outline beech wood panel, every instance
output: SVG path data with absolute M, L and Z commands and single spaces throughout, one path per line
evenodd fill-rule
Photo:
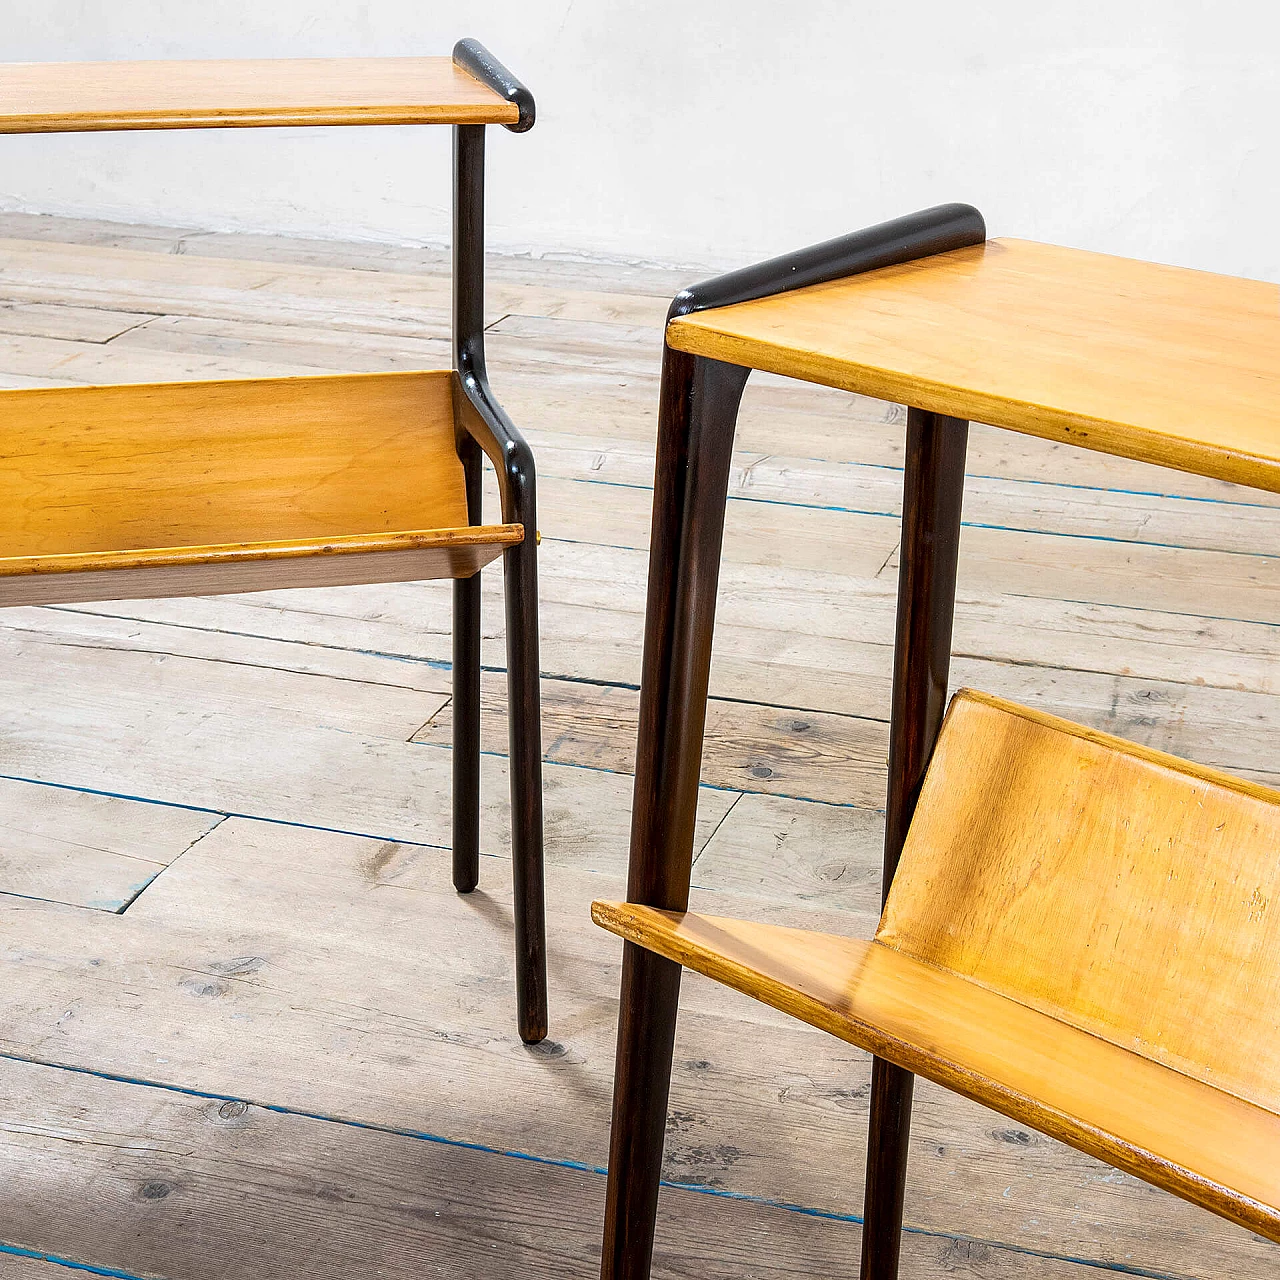
M 591 909 L 596 922 L 625 939 L 656 952 L 1220 1214 L 1273 1240 L 1280 1240 L 1280 1116 L 953 974 L 876 942 L 718 917 L 661 911 L 639 905 L 597 901 Z
M 29 603 L 351 582 L 468 575 L 524 537 L 520 526 L 468 527 L 462 468 L 456 452 L 451 372 L 440 372 L 0 391 L 0 565 L 0 603 Z
M 1280 491 L 1280 286 L 1017 240 L 995 241 L 784 294 L 678 318 L 667 326 L 667 343 L 680 350 L 1271 491 Z
M 468 521 L 454 436 L 451 373 L 444 372 L 32 389 L 0 392 L 0 550 L 10 558 L 168 547 L 303 539 L 464 527 Z
M 484 123 L 514 124 L 519 109 L 445 57 L 376 58 L 22 63 L 0 65 L 0 133 L 14 133 L 263 126 Z
M 88 566 L 61 572 L 47 571 L 52 557 L 42 559 L 45 570 L 5 573 L 8 562 L 0 559 L 0 607 L 215 595 L 296 588 L 421 581 L 471 576 L 524 537 L 522 525 L 501 525 L 329 540 L 325 545 L 277 543 L 182 548 L 139 554 L 124 552 L 65 558 Z
M 930 766 L 877 938 L 886 945 L 967 978 L 1275 1111 L 1280 1108 L 1280 792 L 981 694 L 964 691 L 954 699 Z

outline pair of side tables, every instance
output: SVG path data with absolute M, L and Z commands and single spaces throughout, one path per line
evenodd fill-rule
M 595 920 L 625 940 L 603 1263 L 606 1280 L 643 1280 L 651 1261 L 681 970 L 688 966 L 874 1053 L 862 1276 L 887 1280 L 897 1274 L 913 1076 L 915 1072 L 1280 1242 L 1280 794 L 974 691 L 946 701 L 968 420 L 1280 492 L 1280 288 L 1017 241 L 990 240 L 975 209 L 950 204 L 719 278 L 677 296 L 666 328 L 628 901 L 594 903 Z M 7 68 L 0 76 L 0 130 L 450 122 L 455 128 L 454 369 L 440 373 L 0 392 L 6 466 L 0 605 L 451 576 L 455 583 L 454 881 L 465 892 L 477 882 L 479 567 L 502 554 L 507 590 L 519 1026 L 526 1041 L 545 1035 L 533 460 L 487 386 L 482 345 L 483 126 L 530 127 L 533 100 L 482 47 L 462 41 L 453 59 Z M 737 406 L 753 368 L 909 405 L 881 924 L 872 942 L 690 914 L 687 907 L 724 510 Z M 480 523 L 480 450 L 498 471 L 504 524 Z

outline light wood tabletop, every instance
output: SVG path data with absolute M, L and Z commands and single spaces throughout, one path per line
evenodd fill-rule
M 677 318 L 667 327 L 667 343 L 681 351 L 883 398 L 932 411 L 1273 491 L 1280 491 L 1280 286 L 1016 240 L 994 241 L 804 289 Z
M 446 57 L 158 61 L 0 64 L 0 133 L 21 133 L 266 126 L 487 123 L 512 124 L 518 120 L 519 108 Z

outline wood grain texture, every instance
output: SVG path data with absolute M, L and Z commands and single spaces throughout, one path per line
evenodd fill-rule
M 1275 907 L 1280 894 L 1280 793 L 996 699 L 965 690 L 953 700 L 877 937 L 891 948 L 965 977 L 1270 1110 L 1280 1110 L 1280 914 Z
M 272 672 L 270 677 L 233 661 L 190 661 L 163 654 L 111 653 L 68 646 L 60 651 L 0 646 L 0 728 L 5 746 L 4 773 L 149 800 L 359 832 L 448 848 L 450 837 L 450 751 L 409 742 L 412 714 L 425 721 L 440 706 L 440 699 L 336 679 Z M 611 868 L 624 864 L 629 778 L 568 766 L 548 765 L 544 771 L 549 859 L 598 864 L 605 846 Z M 482 854 L 505 857 L 509 841 L 504 757 L 482 756 Z M 703 796 L 698 831 L 699 848 L 733 804 L 734 794 L 708 791 Z
M 468 575 L 524 537 L 520 526 L 469 526 L 455 445 L 451 372 L 0 391 L 0 421 L 6 465 L 0 472 L 0 603 L 27 603 L 268 589 L 272 587 Z
M 142 1276 L 180 1276 L 184 1279 L 335 1280 L 427 1275 L 445 1280 L 505 1280 L 514 1275 L 552 1280 L 594 1280 L 598 1275 L 601 1176 L 589 1171 L 277 1111 L 236 1100 L 210 1099 L 10 1060 L 0 1060 L 0 1154 L 6 1234 L 55 1254 Z M 668 1280 L 791 1280 L 855 1266 L 860 1232 L 856 1222 L 817 1219 L 778 1207 L 667 1187 L 662 1194 L 669 1219 L 654 1274 Z M 971 1280 L 991 1280 L 1015 1274 L 1028 1280 L 1090 1280 L 1087 1267 L 942 1235 L 914 1234 L 904 1245 L 913 1280 L 955 1280 L 958 1268 Z M 0 1280 L 72 1280 L 83 1272 L 0 1254 Z
M 712 978 L 1213 1211 L 1273 1240 L 1280 1240 L 1280 1166 L 1274 1157 L 1280 1140 L 1280 1115 L 1206 1084 L 881 943 L 717 917 L 662 911 L 627 903 L 594 902 L 593 919 L 611 932 Z
M 140 554 L 121 552 L 67 559 L 105 566 L 98 568 L 71 566 L 5 574 L 5 562 L 0 559 L 0 607 L 218 595 L 222 594 L 467 577 L 500 556 L 505 547 L 522 540 L 522 525 L 501 525 L 366 538 L 332 539 L 319 546 L 293 543 L 171 549 Z
M 155 876 L 221 820 L 219 815 L 164 805 L 151 805 L 114 796 L 95 795 L 0 778 L 0 893 L 54 901 L 109 912 L 122 911 Z
M 701 772 L 704 784 L 736 790 L 794 795 L 802 791 L 812 798 L 876 807 L 882 801 L 885 748 L 883 725 L 816 713 L 790 713 L 749 703 L 713 699 L 708 705 L 708 727 Z M 587 765 L 622 773 L 633 773 L 638 722 L 638 698 L 635 690 L 547 679 L 542 684 L 542 715 L 546 760 Z M 482 704 L 481 732 L 485 750 L 502 752 L 506 742 L 506 700 L 500 674 L 485 672 L 481 676 Z M 450 743 L 453 717 L 447 708 L 414 734 L 414 742 Z
M 1015 240 L 996 241 L 785 294 L 679 318 L 667 327 L 667 342 L 676 349 L 896 401 L 934 411 L 1272 491 L 1280 491 L 1280 286 Z
M 61 1264 L 32 1256 L 20 1251 L 10 1252 L 0 1250 L 0 1280 L 66 1280 L 67 1268 Z
M 260 379 L 23 390 L 0 393 L 0 418 L 6 466 L 0 477 L 4 513 L 0 544 L 9 558 L 210 544 L 325 538 L 354 534 L 464 527 L 467 523 L 454 437 L 450 372 Z
M 965 595 L 959 604 L 954 678 L 1025 703 L 1044 703 L 1072 719 L 1250 777 L 1272 769 L 1280 706 L 1276 699 L 1280 628 L 1131 608 L 1101 609 L 1029 598 Z M 812 767 L 787 794 L 879 806 L 883 793 L 893 584 L 787 570 L 765 580 L 757 569 L 725 565 L 723 570 L 711 696 L 775 706 L 787 728 L 809 721 L 784 718 L 820 707 L 867 720 L 851 721 L 841 749 L 862 762 L 860 780 L 833 772 L 824 782 Z M 314 640 L 332 649 L 369 650 L 447 662 L 449 654 L 449 586 L 424 584 L 409 591 L 378 588 L 324 593 L 306 601 L 285 594 L 96 609 L 95 613 L 299 642 L 293 653 L 318 654 Z M 548 540 L 541 547 L 544 674 L 583 682 L 634 682 L 639 662 L 644 556 L 638 552 Z M 502 598 L 496 573 L 485 592 L 485 663 L 500 668 Z M 622 728 L 614 758 L 631 760 L 636 734 Z M 739 790 L 755 789 L 749 773 L 729 783 Z M 1270 590 L 1255 581 L 1253 598 L 1269 602 Z M 1179 585 L 1153 582 L 1177 600 Z M 731 726 L 713 703 L 710 715 L 722 726 Z M 1259 777 L 1272 786 L 1280 777 Z
M 444 57 L 47 63 L 0 64 L 0 133 L 37 133 L 105 130 L 387 124 L 516 123 L 519 109 Z
M 984 695 L 965 692 L 955 698 L 936 746 L 875 942 L 653 910 L 634 904 L 593 904 L 593 918 L 608 929 L 1249 1227 L 1280 1241 L 1280 1171 L 1273 1154 L 1280 1135 L 1280 1041 L 1274 1012 L 1280 992 L 1280 936 L 1270 907 L 1280 886 L 1274 851 L 1280 842 L 1280 793 Z

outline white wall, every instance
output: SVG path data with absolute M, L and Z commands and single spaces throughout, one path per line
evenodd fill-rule
M 714 266 L 740 263 L 946 199 L 977 203 L 994 234 L 1011 234 L 1280 280 L 1280 78 L 1276 73 L 1280 5 L 1223 0 L 944 3 L 940 0 L 878 0 L 874 3 L 747 0 L 467 0 L 466 4 L 386 0 L 0 0 L 5 60 L 446 53 L 460 34 L 480 37 L 532 87 L 539 105 L 539 125 L 524 137 L 492 129 L 490 243 L 506 249 Z M 448 236 L 447 129 L 350 129 L 0 138 L 0 207 L 215 229 L 274 230 L 303 235 L 440 243 Z

